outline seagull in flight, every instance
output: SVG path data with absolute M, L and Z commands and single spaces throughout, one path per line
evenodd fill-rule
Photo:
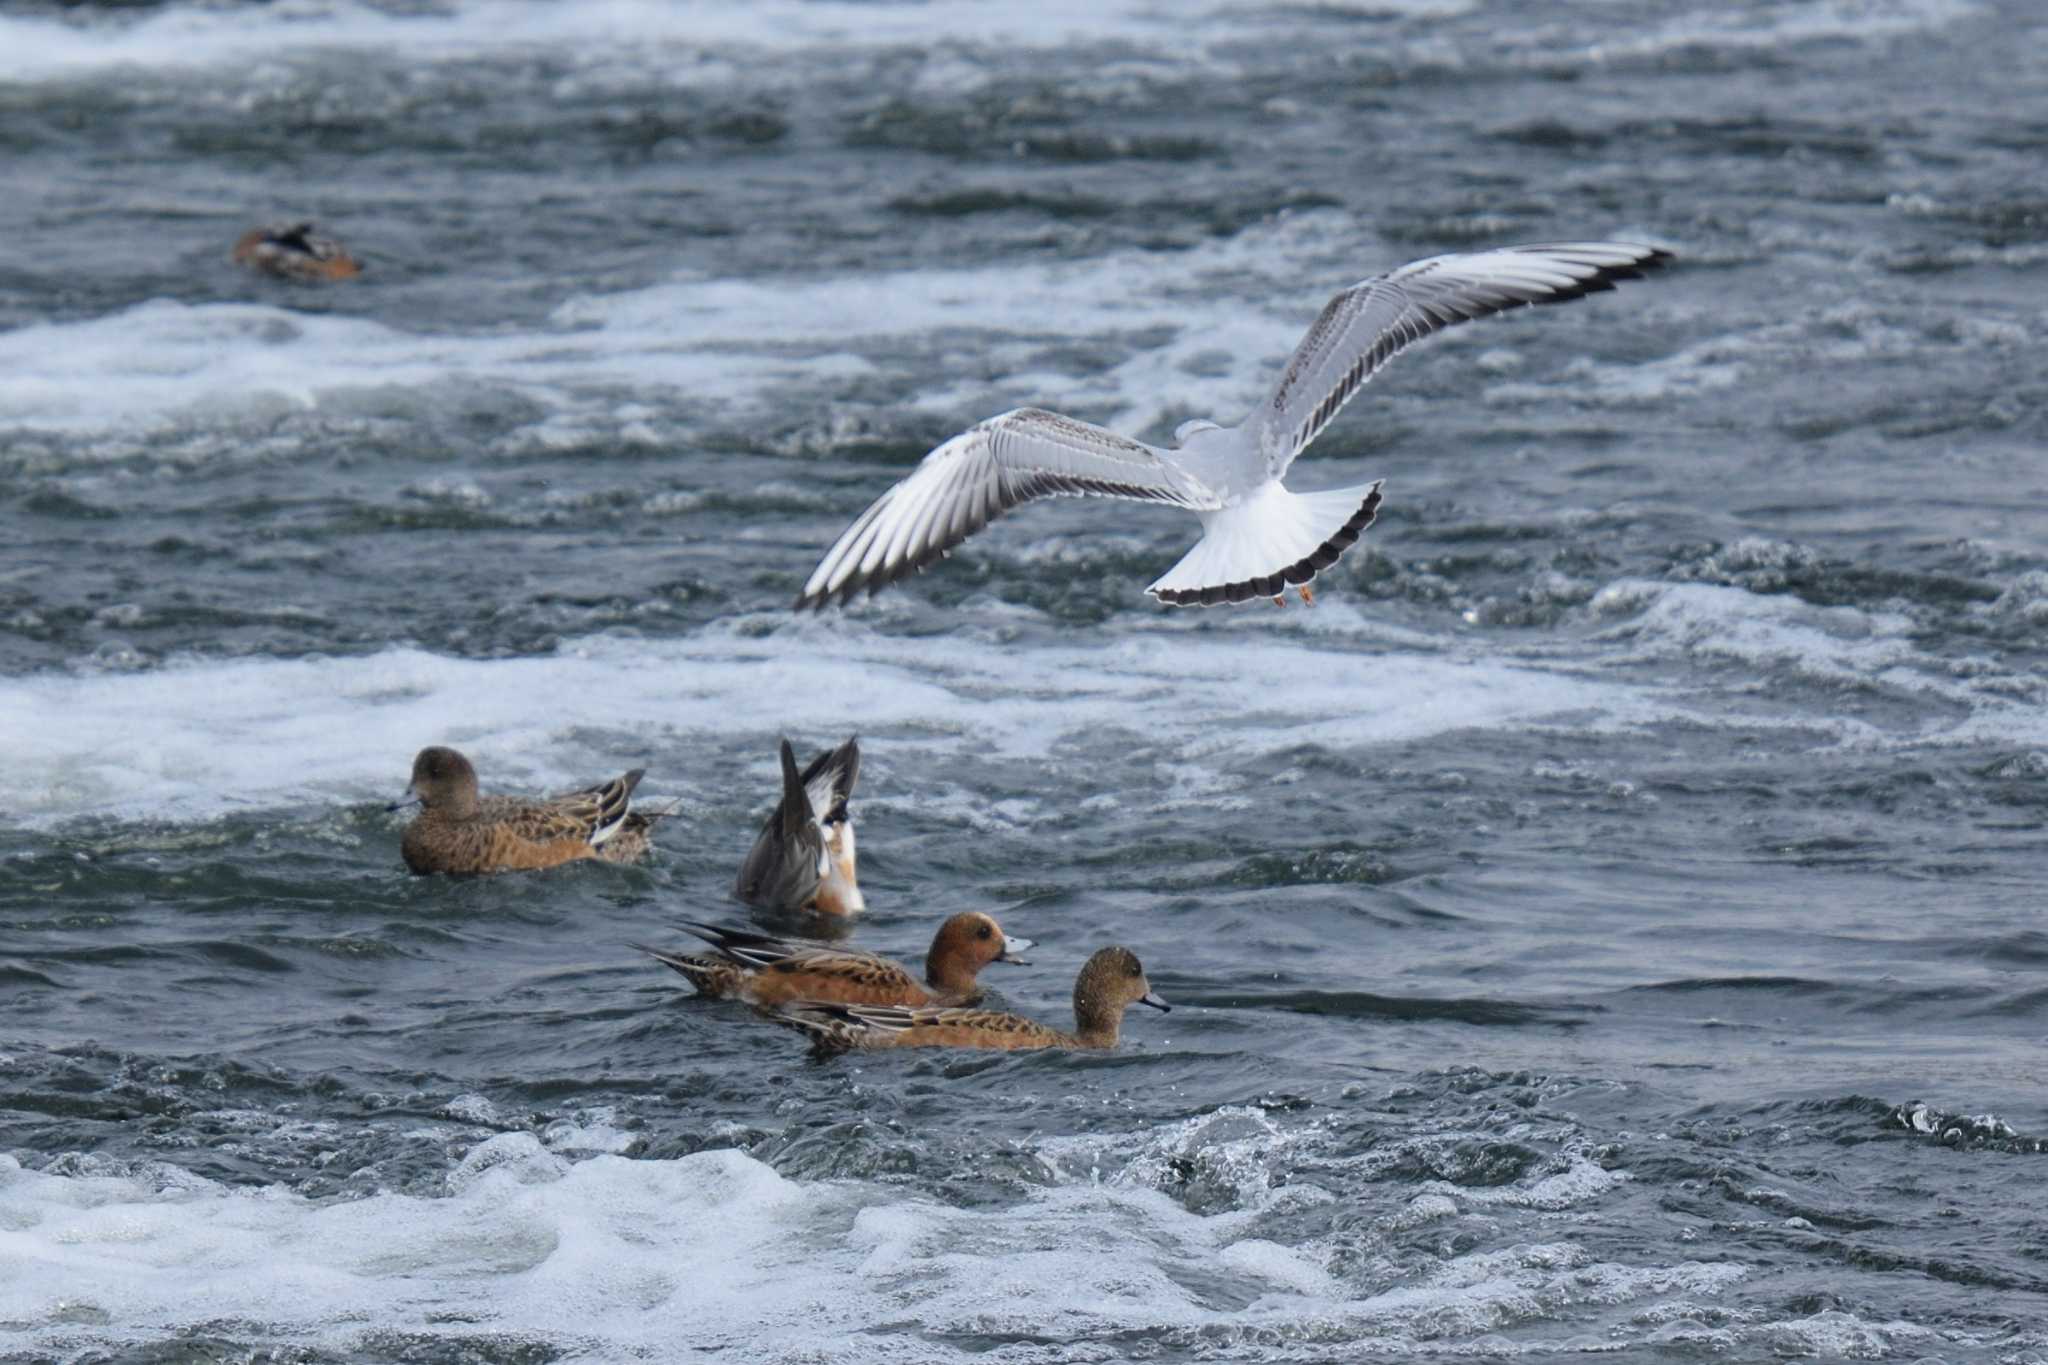
M 1365 280 L 1334 296 L 1305 334 L 1268 399 L 1235 427 L 1196 419 L 1179 426 L 1172 449 L 1155 447 L 1082 420 L 1035 408 L 1020 408 L 984 421 L 940 445 L 861 514 L 824 555 L 794 604 L 796 610 L 846 602 L 925 568 L 997 517 L 1028 501 L 1053 496 L 1098 496 L 1166 504 L 1193 512 L 1202 521 L 1202 538 L 1146 591 L 1172 605 L 1212 605 L 1268 597 L 1281 602 L 1289 584 L 1312 602 L 1307 586 L 1372 524 L 1381 501 L 1381 481 L 1322 492 L 1296 493 L 1281 482 L 1295 459 L 1381 367 L 1408 346 L 1452 325 L 1526 305 L 1558 303 L 1609 289 L 1671 259 L 1662 249 L 1620 242 L 1572 242 L 1439 255 Z

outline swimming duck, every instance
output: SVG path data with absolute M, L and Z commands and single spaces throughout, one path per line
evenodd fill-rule
M 629 811 L 630 798 L 645 771 L 637 768 L 598 786 L 559 796 L 543 798 L 479 797 L 477 776 L 468 758 L 452 748 L 433 746 L 418 753 L 407 790 L 411 798 L 391 804 L 390 811 L 416 804 L 423 808 L 404 833 L 400 851 L 414 874 L 490 872 L 537 869 L 587 857 L 627 863 L 647 853 L 652 816 Z
M 673 953 L 633 944 L 690 980 L 702 995 L 739 998 L 764 1009 L 799 1000 L 849 1004 L 921 1006 L 955 1006 L 969 1004 L 981 997 L 978 970 L 994 961 L 1028 966 L 1020 955 L 1032 948 L 1032 940 L 1006 935 L 993 917 L 979 912 L 962 912 L 947 919 L 934 934 L 921 983 L 903 967 L 875 954 L 812 943 L 800 943 L 731 928 L 686 922 L 681 927 L 713 945 L 714 954 Z
M 337 240 L 316 234 L 311 221 L 251 229 L 238 240 L 230 256 L 234 262 L 271 275 L 302 281 L 349 279 L 360 274 L 363 266 Z
M 739 900 L 760 908 L 785 911 L 808 910 L 830 915 L 847 915 L 866 909 L 856 877 L 856 839 L 847 805 L 858 776 L 860 755 L 857 739 L 851 737 L 842 746 L 817 756 L 799 773 L 789 740 L 780 743 L 783 796 L 745 859 L 734 890 Z
M 824 1052 L 927 1046 L 1015 1050 L 1048 1048 L 1107 1049 L 1117 1046 L 1123 1014 L 1130 1003 L 1141 1003 L 1166 1012 L 1171 1007 L 1152 990 L 1139 960 L 1127 947 L 1113 946 L 1098 950 L 1082 968 L 1074 988 L 1075 1031 L 1069 1034 L 1013 1013 L 960 1008 L 921 1008 L 841 1004 L 812 1000 L 793 1001 L 774 1010 L 770 1017 L 811 1037 L 814 1049 Z

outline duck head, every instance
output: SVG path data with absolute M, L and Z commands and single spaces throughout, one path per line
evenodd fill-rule
M 386 809 L 393 811 L 416 804 L 428 810 L 459 818 L 473 814 L 477 808 L 478 780 L 471 762 L 457 750 L 443 746 L 433 746 L 421 750 L 416 757 L 406 792 L 408 798 L 394 803 Z

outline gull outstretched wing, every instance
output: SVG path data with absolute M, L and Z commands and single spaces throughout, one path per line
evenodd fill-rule
M 983 421 L 930 452 L 912 473 L 885 492 L 837 540 L 814 571 L 794 605 L 798 610 L 849 600 L 862 589 L 872 591 L 925 567 L 995 518 L 1028 501 L 1052 496 L 1098 496 L 1156 502 L 1205 511 L 1221 506 L 1216 496 L 1159 450 L 1096 425 L 1043 410 L 1023 408 Z
M 1607 290 L 1669 260 L 1669 253 L 1647 246 L 1611 241 L 1520 246 L 1428 258 L 1361 282 L 1331 299 L 1296 349 L 1271 396 L 1247 423 L 1271 475 L 1277 478 L 1379 368 L 1408 346 L 1452 325 L 1525 305 L 1556 303 Z

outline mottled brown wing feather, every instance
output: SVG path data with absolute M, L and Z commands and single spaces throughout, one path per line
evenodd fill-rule
M 475 869 L 480 871 L 533 870 L 556 866 L 566 862 L 595 856 L 598 851 L 586 838 L 572 832 L 548 837 L 545 827 L 530 827 L 530 833 L 513 824 L 495 824 L 476 832 L 484 836 L 482 854 Z
M 726 998 L 740 994 L 747 973 L 736 965 L 719 959 L 693 954 L 669 952 L 636 943 L 631 945 L 682 975 L 694 985 L 700 995 L 716 998 Z
M 865 1040 L 881 1032 L 848 1017 L 844 1006 L 805 1001 L 792 1003 L 767 1011 L 768 1019 L 805 1034 L 818 1052 L 841 1052 L 878 1045 Z
M 966 1008 L 883 1008 L 850 1005 L 844 1012 L 853 1021 L 885 1035 L 862 1046 L 898 1047 L 911 1046 L 939 1046 L 1002 1049 L 1023 1049 L 1076 1046 L 1075 1040 L 1059 1031 L 1013 1013 Z
M 599 846 L 597 856 L 603 860 L 618 863 L 630 863 L 638 860 L 651 851 L 651 819 L 636 812 L 628 815 L 621 827 L 614 835 Z
M 585 829 L 584 837 L 599 841 L 628 818 L 631 796 L 644 774 L 644 769 L 634 769 L 604 783 L 552 798 L 540 805 L 559 812 Z
M 596 851 L 581 838 L 562 838 L 540 841 L 521 836 L 506 824 L 479 820 L 451 821 L 436 818 L 429 814 L 412 823 L 402 841 L 401 850 L 410 869 L 417 873 L 472 874 L 544 868 L 591 855 Z
M 1076 1047 L 1081 1045 L 1070 1036 L 1036 1023 L 1013 1016 L 996 1016 L 1006 1022 L 988 1025 L 962 1021 L 921 1024 L 895 1036 L 894 1047 L 925 1046 L 1005 1050 L 1027 1050 Z
M 473 827 L 488 828 L 527 842 L 544 844 L 567 838 L 586 842 L 594 826 L 595 804 L 575 795 L 542 801 L 507 797 L 484 797 L 479 802 L 476 816 L 465 823 Z
M 481 798 L 472 824 L 498 826 L 517 839 L 539 845 L 551 845 L 566 839 L 589 843 L 608 830 L 614 830 L 628 822 L 630 797 L 645 771 L 636 769 L 608 782 L 582 790 L 540 800 L 498 796 Z
M 824 950 L 799 952 L 759 972 L 749 995 L 764 1005 L 796 1000 L 811 1000 L 844 1004 L 924 1006 L 932 999 L 930 993 L 904 967 L 872 955 Z

